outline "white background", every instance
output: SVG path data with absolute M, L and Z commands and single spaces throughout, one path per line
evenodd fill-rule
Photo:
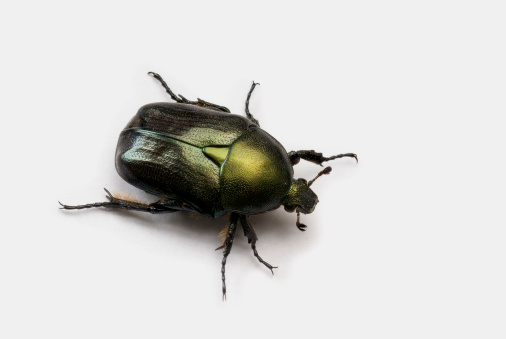
M 505 143 L 506 39 L 505 8 L 502 1 L 313 1 L 309 3 L 253 1 L 144 1 L 140 3 L 96 1 L 77 2 L 49 1 L 4 2 L 0 7 L 0 81 L 2 205 L 0 236 L 0 338 L 506 338 L 506 292 Z M 360 164 L 348 159 L 332 161 L 333 173 L 318 180 L 313 187 L 321 200 L 313 214 L 302 216 L 308 232 L 297 231 L 294 214 L 278 211 L 251 218 L 259 235 L 259 255 L 279 268 L 274 276 L 254 258 L 240 230 L 227 265 L 228 301 L 221 301 L 219 234 L 228 219 L 209 220 L 188 214 L 156 215 L 101 210 L 61 211 L 57 203 L 78 204 L 105 200 L 102 188 L 129 193 L 147 202 L 156 200 L 122 181 L 114 169 L 114 155 L 118 133 L 142 104 L 170 100 L 157 81 L 145 74 L 150 70 L 162 74 L 176 93 L 225 105 L 240 115 L 252 80 L 262 83 L 252 96 L 251 109 L 263 128 L 277 138 L 288 150 L 315 149 L 329 155 L 352 151 L 359 155 Z M 312 178 L 321 168 L 307 163 L 296 167 L 296 177 Z

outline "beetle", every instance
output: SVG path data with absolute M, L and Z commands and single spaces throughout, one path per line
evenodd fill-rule
M 223 244 L 217 249 L 223 249 L 223 257 L 221 265 L 223 298 L 226 299 L 225 269 L 227 258 L 231 250 L 238 222 L 240 223 L 256 258 L 274 274 L 274 267 L 262 259 L 256 249 L 257 236 L 248 216 L 275 210 L 283 204 L 285 211 L 297 213 L 296 227 L 305 232 L 306 225 L 300 223 L 300 213 L 307 214 L 312 213 L 318 201 L 317 195 L 309 188 L 313 182 L 322 175 L 330 173 L 332 167 L 326 167 L 312 180 L 294 179 L 293 167 L 302 159 L 321 166 L 325 162 L 339 158 L 352 157 L 358 162 L 357 154 L 348 153 L 325 157 L 321 153 L 311 150 L 287 151 L 276 139 L 262 129 L 249 110 L 249 101 L 257 83 L 253 82 L 246 98 L 245 107 L 246 117 L 232 114 L 228 108 L 199 99 L 191 102 L 181 95 L 175 95 L 160 75 L 150 71 L 149 74 L 158 80 L 175 103 L 164 102 L 148 104 L 140 108 L 120 134 L 117 146 L 115 161 L 117 171 L 124 180 L 136 187 L 158 197 L 158 201 L 147 204 L 115 196 L 105 189 L 109 201 L 74 206 L 59 204 L 67 210 L 101 207 L 157 213 L 170 213 L 180 211 L 189 211 L 215 218 L 230 213 L 229 224 Z

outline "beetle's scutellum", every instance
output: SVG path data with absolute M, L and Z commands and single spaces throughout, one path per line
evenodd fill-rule
M 217 249 L 223 249 L 222 272 L 222 283 L 223 298 L 226 294 L 225 275 L 226 258 L 230 253 L 238 221 L 241 225 L 257 259 L 272 271 L 274 267 L 259 257 L 256 248 L 257 236 L 248 216 L 273 210 L 283 205 L 286 211 L 297 213 L 296 225 L 302 232 L 307 227 L 299 221 L 300 213 L 312 213 L 319 199 L 309 186 L 321 175 L 330 173 L 331 167 L 326 167 L 312 180 L 294 179 L 293 167 L 302 159 L 318 164 L 338 158 L 353 157 L 358 161 L 356 154 L 348 153 L 327 157 L 312 150 L 304 150 L 287 152 L 277 140 L 260 128 L 258 122 L 249 111 L 249 99 L 256 85 L 254 81 L 246 98 L 245 110 L 247 118 L 232 114 L 227 108 L 201 100 L 189 101 L 181 95 L 176 96 L 158 73 L 148 73 L 158 79 L 171 97 L 176 103 L 155 103 L 142 106 L 120 134 L 116 152 L 116 168 L 121 177 L 131 184 L 161 199 L 153 203 L 145 204 L 115 197 L 106 190 L 109 201 L 76 206 L 62 205 L 64 209 L 81 209 L 95 207 L 116 208 L 154 213 L 169 213 L 179 211 L 191 211 L 214 218 L 230 212 L 230 222 L 224 243 Z

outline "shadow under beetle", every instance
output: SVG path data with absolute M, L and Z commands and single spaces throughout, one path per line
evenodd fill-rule
M 297 213 L 296 227 L 305 232 L 306 225 L 300 223 L 300 213 L 312 213 L 318 201 L 316 194 L 310 189 L 311 184 L 321 175 L 330 173 L 331 167 L 326 167 L 312 180 L 294 179 L 293 166 L 303 159 L 321 166 L 323 162 L 344 157 L 353 157 L 358 161 L 357 154 L 349 153 L 326 157 L 313 150 L 304 150 L 287 152 L 277 140 L 260 128 L 258 122 L 249 111 L 249 100 L 257 83 L 253 83 L 246 98 L 245 111 L 247 118 L 230 113 L 229 109 L 200 99 L 191 102 L 181 95 L 175 95 L 159 74 L 148 72 L 160 82 L 175 103 L 154 103 L 143 106 L 121 132 L 116 151 L 116 168 L 121 177 L 132 185 L 160 198 L 154 203 L 146 204 L 115 197 L 106 190 L 108 201 L 75 206 L 61 205 L 67 210 L 101 207 L 157 213 L 170 213 L 180 211 L 191 211 L 215 218 L 231 212 L 230 222 L 223 245 L 216 249 L 223 249 L 222 269 L 222 297 L 226 298 L 225 269 L 227 257 L 231 250 L 238 221 L 240 223 L 256 258 L 273 272 L 274 267 L 261 258 L 256 249 L 257 236 L 248 216 L 273 210 L 283 205 L 286 211 Z

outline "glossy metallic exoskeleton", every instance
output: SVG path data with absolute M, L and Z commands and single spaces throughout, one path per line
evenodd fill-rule
M 304 179 L 294 179 L 293 166 L 303 159 L 320 165 L 326 161 L 344 157 L 358 158 L 355 154 L 349 153 L 326 157 L 312 150 L 293 151 L 287 152 L 277 140 L 259 127 L 259 122 L 249 113 L 249 99 L 257 83 L 253 83 L 246 99 L 246 117 L 232 114 L 227 108 L 201 100 L 190 101 L 180 95 L 176 96 L 158 74 L 150 72 L 164 87 L 175 103 L 154 103 L 143 106 L 121 132 L 116 151 L 116 168 L 121 177 L 131 184 L 160 198 L 157 202 L 146 204 L 114 197 L 106 190 L 109 201 L 76 206 L 62 205 L 64 209 L 79 209 L 95 207 L 117 208 L 155 213 L 167 213 L 179 211 L 192 211 L 211 217 L 218 217 L 230 212 L 230 222 L 224 243 L 219 248 L 225 249 L 222 263 L 223 297 L 226 293 L 225 278 L 225 263 L 231 249 L 238 220 L 240 222 L 256 257 L 272 271 L 274 267 L 263 260 L 258 254 L 256 248 L 257 237 L 248 216 L 270 211 L 283 205 L 288 212 L 297 211 L 297 227 L 303 232 L 306 226 L 299 222 L 300 213 L 312 213 L 318 201 L 317 195 L 309 188 L 316 178 L 331 171 L 328 166 L 309 182 Z

